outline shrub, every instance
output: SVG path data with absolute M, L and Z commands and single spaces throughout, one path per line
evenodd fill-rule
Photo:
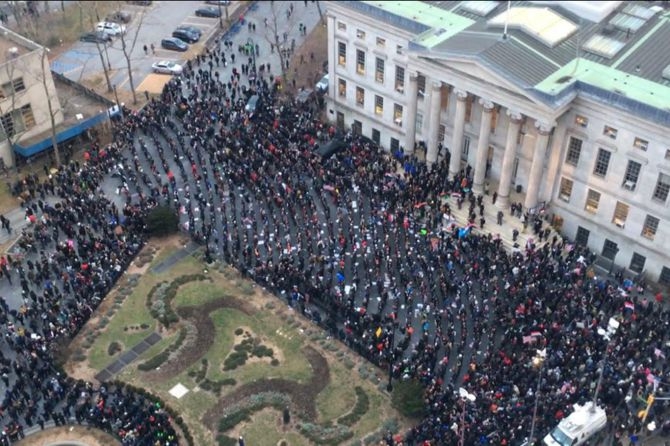
M 279 366 L 280 363 L 278 359 L 275 358 L 271 360 L 270 364 L 273 366 Z
M 338 423 L 347 426 L 352 426 L 358 422 L 369 410 L 369 398 L 366 392 L 360 386 L 356 386 L 355 390 L 357 398 L 356 403 L 352 411 L 348 414 L 338 419 Z
M 412 379 L 413 380 L 399 381 L 394 385 L 391 398 L 393 407 L 405 416 L 412 418 L 420 418 L 424 416 L 426 410 L 423 398 L 424 394 L 424 389 L 422 385 L 418 380 Z
M 238 446 L 238 440 L 232 438 L 225 435 L 218 435 L 217 440 L 218 446 Z
M 120 343 L 116 341 L 113 341 L 109 344 L 108 349 L 108 355 L 112 356 L 121 351 L 122 349 Z
M 236 336 L 241 336 L 244 332 L 245 331 L 241 328 L 237 328 L 234 333 L 235 333 Z
M 157 206 L 151 210 L 145 218 L 146 230 L 150 236 L 164 236 L 175 233 L 178 231 L 179 218 L 176 212 L 172 208 L 165 206 Z

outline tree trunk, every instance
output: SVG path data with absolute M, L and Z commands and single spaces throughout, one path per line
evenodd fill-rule
M 65 7 L 64 0 L 61 0 L 60 4 L 61 6 L 61 11 L 64 12 L 65 12 Z
M 56 121 L 55 119 L 57 111 L 53 111 L 53 105 L 51 96 L 49 92 L 47 78 L 49 67 L 49 63 L 47 57 L 47 53 L 43 48 L 42 63 L 42 82 L 47 101 L 51 127 L 51 139 L 56 167 L 60 167 L 61 163 L 60 155 L 57 140 L 56 125 Z
M 323 24 L 325 24 L 323 15 L 320 4 L 319 0 L 316 0 L 316 4 L 318 12 L 320 18 L 320 22 Z
M 99 43 L 96 42 L 96 45 L 98 52 L 100 56 L 102 66 L 108 89 L 108 92 L 112 92 L 113 88 L 110 80 L 108 67 L 105 61 L 102 50 Z

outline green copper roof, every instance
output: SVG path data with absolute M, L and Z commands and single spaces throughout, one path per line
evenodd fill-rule
M 610 91 L 663 110 L 670 108 L 670 87 L 664 86 L 652 81 L 647 80 L 604 65 L 580 58 L 579 57 L 558 70 L 535 86 L 535 89 L 548 94 L 555 95 L 565 89 L 574 81 L 579 81 Z
M 364 3 L 381 9 L 387 12 L 416 22 L 431 28 L 413 39 L 413 42 L 429 49 L 469 27 L 475 22 L 472 20 L 441 8 L 433 6 L 421 1 L 365 1 Z

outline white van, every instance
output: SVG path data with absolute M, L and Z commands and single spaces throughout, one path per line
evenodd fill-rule
M 573 404 L 574 412 L 560 422 L 556 428 L 546 435 L 543 441 L 546 446 L 578 446 L 585 443 L 605 427 L 607 420 L 606 414 L 604 409 L 596 406 L 592 401 L 583 405 Z

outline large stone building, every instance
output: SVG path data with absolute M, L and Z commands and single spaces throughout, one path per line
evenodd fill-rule
M 341 127 L 364 134 L 393 152 L 402 147 L 408 154 L 418 145 L 425 148 L 426 163 L 433 163 L 450 152 L 450 176 L 469 164 L 474 170 L 474 191 L 479 194 L 488 182 L 499 195 L 497 205 L 507 209 L 511 197 L 532 211 L 544 205 L 563 221 L 562 232 L 577 243 L 586 244 L 602 257 L 653 280 L 670 286 L 670 140 L 670 12 L 664 2 L 563 2 L 521 1 L 503 2 L 485 1 L 365 1 L 328 3 L 329 117 Z
M 0 27 L 0 157 L 6 166 L 12 166 L 15 160 L 14 147 L 21 142 L 42 135 L 48 137 L 52 124 L 47 97 L 51 102 L 51 108 L 56 126 L 63 121 L 63 114 L 52 76 L 49 63 L 43 56 L 47 49 L 19 35 L 4 27 Z

